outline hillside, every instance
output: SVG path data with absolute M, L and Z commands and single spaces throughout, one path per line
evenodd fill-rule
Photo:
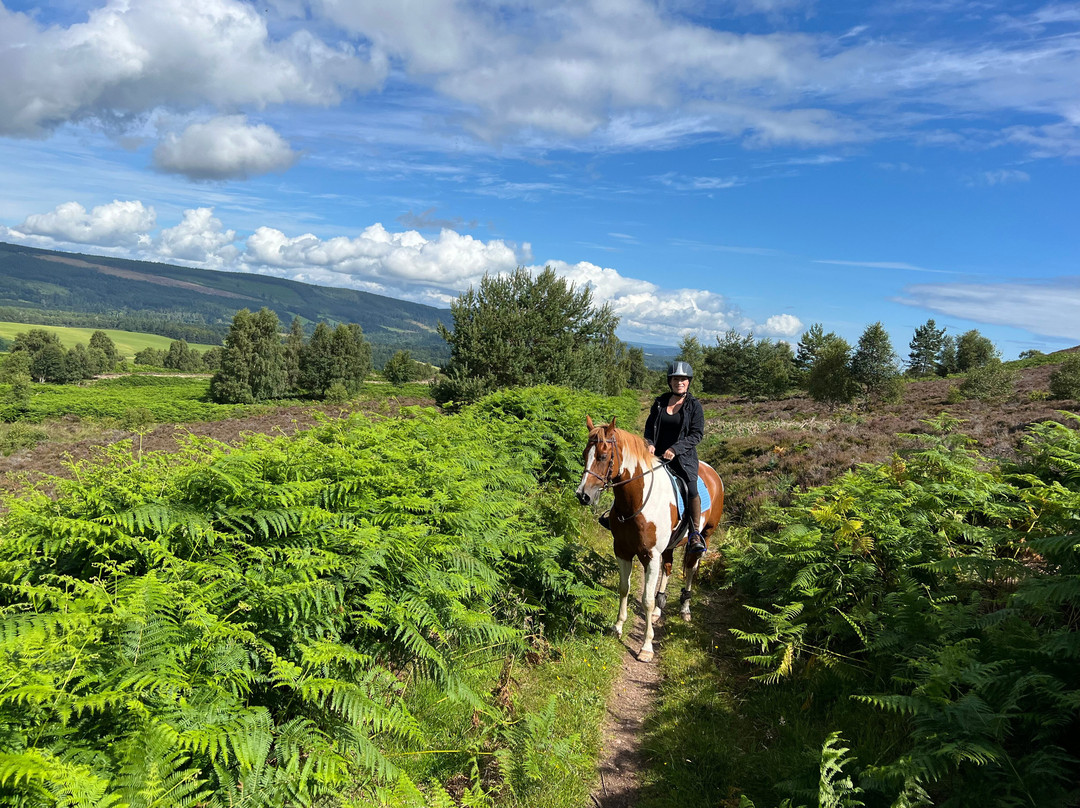
M 307 324 L 319 321 L 359 323 L 373 346 L 376 367 L 398 349 L 410 349 L 415 358 L 441 365 L 448 357 L 448 347 L 435 330 L 438 322 L 452 324 L 450 311 L 350 289 L 319 286 L 254 274 L 208 270 L 117 258 L 51 251 L 0 242 L 0 320 L 27 323 L 141 331 L 196 343 L 220 344 L 237 309 L 274 309 L 286 327 L 296 315 Z

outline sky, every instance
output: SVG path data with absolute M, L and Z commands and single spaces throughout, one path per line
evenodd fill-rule
M 234 0 L 0 0 L 0 241 L 273 276 L 367 291 L 444 307 L 486 275 L 550 267 L 620 315 L 619 335 L 627 341 L 671 345 L 691 334 L 707 345 L 729 329 L 794 343 L 815 322 L 855 344 L 867 325 L 881 321 L 903 359 L 915 328 L 932 318 L 956 336 L 975 327 L 1009 359 L 1028 349 L 1047 352 L 1080 344 L 1080 3 L 976 0 L 659 0 L 264 0 L 256 4 Z

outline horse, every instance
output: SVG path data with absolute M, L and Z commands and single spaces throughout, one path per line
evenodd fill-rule
M 605 490 L 613 490 L 614 502 L 609 515 L 614 548 L 620 574 L 620 604 L 617 620 L 611 630 L 620 638 L 628 610 L 629 581 L 635 557 L 641 561 L 645 575 L 642 605 L 645 618 L 645 637 L 637 659 L 646 663 L 653 659 L 654 623 L 660 619 L 667 601 L 666 588 L 671 574 L 674 549 L 685 543 L 685 531 L 679 531 L 681 519 L 671 475 L 660 458 L 651 453 L 641 437 L 616 427 L 615 417 L 609 424 L 595 425 L 587 415 L 588 441 L 583 452 L 584 473 L 575 493 L 580 503 L 587 506 L 596 502 Z M 699 531 L 707 540 L 719 525 L 723 511 L 724 487 L 719 475 L 707 463 L 699 462 L 699 475 L 707 490 L 711 501 L 707 509 L 702 509 Z M 684 587 L 680 596 L 682 618 L 689 623 L 691 590 L 701 555 L 684 553 Z

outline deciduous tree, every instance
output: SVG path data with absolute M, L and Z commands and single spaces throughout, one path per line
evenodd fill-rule
M 998 353 L 991 341 L 973 328 L 961 335 L 958 340 L 956 354 L 958 371 L 965 372 L 986 365 L 994 359 L 999 357 Z

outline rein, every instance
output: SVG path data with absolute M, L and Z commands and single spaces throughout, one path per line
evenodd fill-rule
M 632 476 L 625 480 L 612 480 L 612 472 L 615 466 L 615 449 L 621 449 L 613 436 L 602 441 L 611 445 L 612 449 L 607 469 L 603 477 L 590 469 L 586 468 L 584 473 L 594 476 L 602 482 L 602 486 L 597 493 L 598 495 L 609 489 L 613 489 L 649 475 L 653 475 L 659 468 L 666 468 L 669 461 L 661 459 L 658 465 L 652 467 L 639 474 Z M 642 512 L 650 499 L 655 481 L 654 475 L 650 480 L 649 488 L 638 510 L 626 518 L 619 515 L 615 517 L 622 523 L 634 518 Z

